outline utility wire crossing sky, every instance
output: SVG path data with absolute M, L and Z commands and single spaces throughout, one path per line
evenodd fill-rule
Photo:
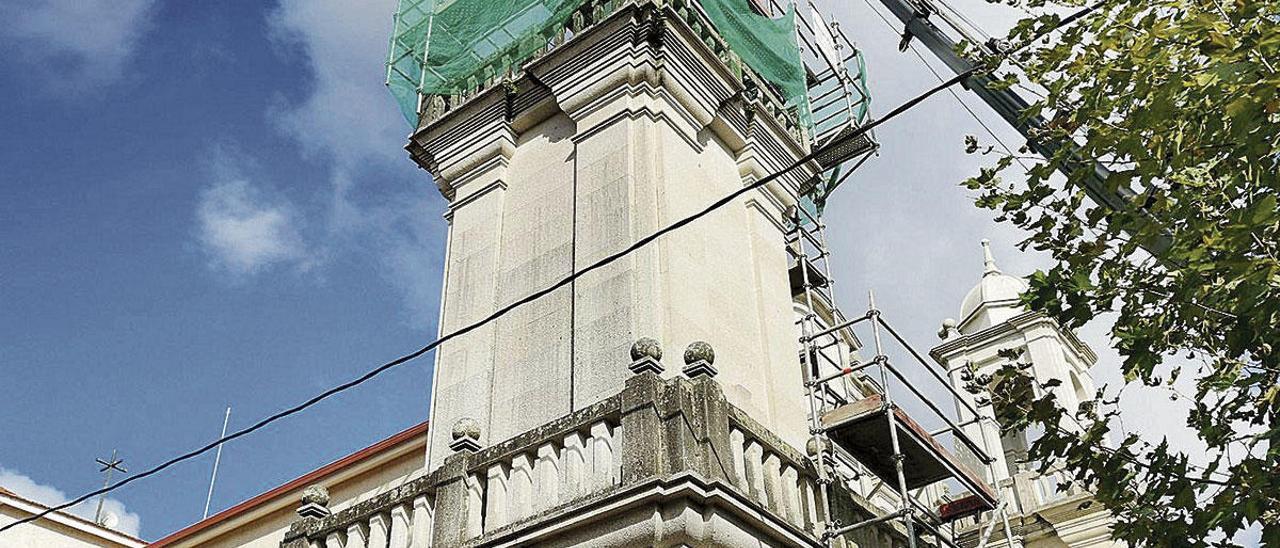
M 730 203 L 734 200 L 779 178 L 819 156 L 825 149 L 832 149 L 863 135 L 914 107 L 935 94 L 965 80 L 981 68 L 976 67 L 951 78 L 907 101 L 880 118 L 874 120 L 824 145 L 823 149 L 815 150 L 784 168 L 735 191 L 699 211 L 638 240 L 629 246 L 565 277 L 553 284 L 499 309 L 485 318 L 443 336 L 415 351 L 385 363 L 352 380 L 329 389 L 304 402 L 263 419 L 253 425 L 211 442 L 202 447 L 171 459 L 161 464 L 109 486 L 84 494 L 77 498 L 0 528 L 0 533 L 17 526 L 74 506 L 94 496 L 103 495 L 132 482 L 151 476 L 173 465 L 196 457 L 216 448 L 225 443 L 252 433 L 276 421 L 300 412 L 331 396 L 359 385 L 394 367 L 411 361 L 429 352 L 445 342 L 469 332 L 497 319 L 517 308 L 545 296 L 566 285 L 581 276 L 603 267 L 641 248 L 662 236 L 687 225 Z M 1063 20 L 1059 25 L 1043 31 L 1035 38 L 1009 51 L 1014 53 L 1026 47 L 1040 37 L 1073 23 L 1095 9 L 1100 3 L 1085 8 L 1076 14 Z

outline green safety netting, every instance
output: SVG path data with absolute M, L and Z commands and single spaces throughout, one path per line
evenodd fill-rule
M 387 85 L 403 114 L 411 124 L 416 124 L 419 90 L 423 66 L 422 61 L 426 46 L 427 29 L 430 22 L 430 13 L 434 6 L 434 0 L 400 0 L 394 19 L 389 58 L 387 64 Z
M 807 93 L 806 75 L 796 38 L 795 5 L 789 5 L 787 12 L 783 17 L 775 19 L 754 13 L 745 0 L 699 0 L 715 28 L 732 50 L 755 72 L 778 88 L 790 107 L 797 109 L 802 124 L 808 129 L 812 124 Z
M 420 95 L 449 95 L 459 93 L 474 83 L 518 67 L 565 26 L 566 21 L 585 0 L 400 0 L 396 14 L 388 64 L 387 84 L 406 118 L 412 124 L 417 124 Z M 753 13 L 745 0 L 699 0 L 713 25 L 729 46 L 750 68 L 776 87 L 799 113 L 802 123 L 810 122 L 804 70 L 797 45 L 794 8 L 781 18 L 773 19 Z
M 516 68 L 538 50 L 546 46 L 553 34 L 564 27 L 566 21 L 584 0 L 400 0 L 395 20 L 388 71 L 388 85 L 409 123 L 417 123 L 419 95 L 449 95 L 461 92 L 474 83 Z

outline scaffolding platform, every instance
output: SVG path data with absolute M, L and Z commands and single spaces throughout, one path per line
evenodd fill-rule
M 983 498 L 977 495 L 969 495 L 940 505 L 938 511 L 938 515 L 942 522 L 947 523 L 960 519 L 973 516 L 978 515 L 985 511 L 990 510 L 989 506 Z
M 817 269 L 809 259 L 804 259 L 806 264 L 801 264 L 798 262 L 789 269 L 789 276 L 790 284 L 793 296 L 800 296 L 807 290 L 811 288 L 828 288 L 830 283 L 826 276 L 819 270 Z
M 886 406 L 882 395 L 875 394 L 868 397 L 836 408 L 822 415 L 820 423 L 833 443 L 849 452 L 889 486 L 896 486 L 898 482 L 893 459 L 894 451 L 890 426 L 891 422 L 886 415 L 891 408 L 894 415 L 892 423 L 897 430 L 898 439 L 904 460 L 903 467 L 906 489 L 912 490 L 946 479 L 955 478 L 974 495 L 986 510 L 995 508 L 997 496 L 986 483 L 962 464 L 931 435 L 897 406 Z

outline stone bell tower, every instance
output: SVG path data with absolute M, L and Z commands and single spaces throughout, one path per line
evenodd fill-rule
M 451 102 L 436 98 L 408 147 L 415 160 L 430 172 L 447 201 L 449 230 L 440 326 L 441 334 L 457 330 L 578 271 L 759 178 L 795 162 L 808 152 L 792 118 L 765 84 L 748 91 L 741 66 L 694 13 L 657 2 L 599 2 L 617 10 L 596 9 L 597 21 L 507 78 Z M 819 168 L 810 164 L 657 241 L 443 345 L 437 354 L 432 402 L 429 470 L 443 462 L 451 426 L 464 417 L 480 424 L 480 444 L 495 443 L 592 404 L 623 388 L 630 344 L 640 337 L 653 337 L 673 350 L 701 340 L 713 345 L 727 398 L 784 438 L 803 446 L 805 409 L 784 243 L 784 209 L 795 203 L 795 189 Z
M 1094 398 L 1094 386 L 1090 369 L 1098 359 L 1093 350 L 1070 331 L 1042 313 L 1026 311 L 1019 297 L 1029 287 L 1024 279 L 1003 273 L 996 264 L 987 239 L 982 241 L 984 268 L 980 281 L 963 299 L 959 320 L 945 319 L 938 334 L 944 341 L 930 352 L 933 358 L 944 366 L 953 384 L 976 406 L 976 397 L 964 390 L 963 372 L 971 368 L 987 372 L 1008 360 L 998 354 L 1005 349 L 1022 351 L 1019 359 L 1031 365 L 1030 372 L 1040 384 L 1053 379 L 1062 382 L 1054 389 L 1057 402 L 1070 411 Z M 1040 545 L 1113 546 L 1110 514 L 1099 504 L 1086 505 L 1090 495 L 1077 487 L 1057 489 L 1066 478 L 1059 472 L 1041 475 L 1036 464 L 1026 462 L 1030 439 L 1028 432 L 1007 432 L 996 422 L 991 405 L 977 407 L 983 419 L 965 427 L 970 438 L 978 441 L 996 462 L 989 468 L 995 477 L 987 478 L 1012 504 L 1014 543 L 998 542 L 994 546 Z M 1075 424 L 1065 424 L 1063 428 L 1076 428 Z

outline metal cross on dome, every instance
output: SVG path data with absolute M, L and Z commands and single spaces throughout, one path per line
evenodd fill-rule
M 100 472 L 104 473 L 104 489 L 110 485 L 111 479 L 113 472 L 118 471 L 124 474 L 128 472 L 122 465 L 124 460 L 117 458 L 117 450 L 113 449 L 112 455 L 109 460 L 104 460 L 96 457 L 95 461 L 101 465 Z M 94 520 L 95 523 L 102 524 L 103 520 L 102 514 L 106 493 L 102 493 L 99 498 Z

